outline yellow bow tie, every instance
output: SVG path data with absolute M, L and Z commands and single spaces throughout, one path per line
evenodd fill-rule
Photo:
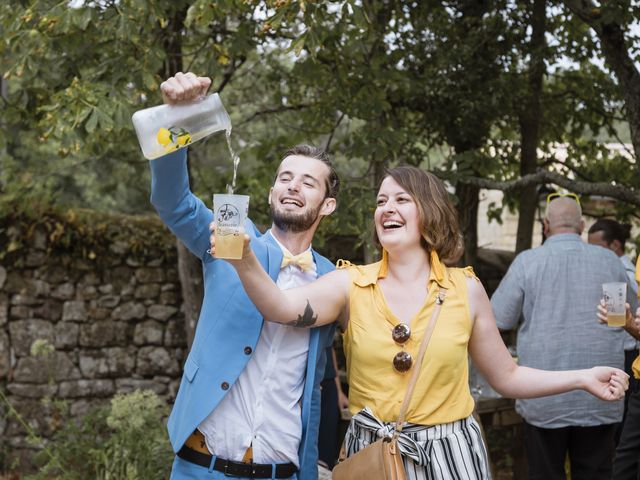
M 313 257 L 311 251 L 308 250 L 304 252 L 295 256 L 285 252 L 283 258 L 281 265 L 281 268 L 284 268 L 290 265 L 294 265 L 298 267 L 303 271 L 306 271 L 312 268 L 314 262 Z

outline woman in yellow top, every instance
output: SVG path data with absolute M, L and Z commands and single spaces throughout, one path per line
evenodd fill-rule
M 257 261 L 246 241 L 243 259 L 229 262 L 236 268 L 248 294 L 266 319 L 298 327 L 312 327 L 338 321 L 343 330 L 349 385 L 350 409 L 354 415 L 345 441 L 349 455 L 392 430 L 408 383 L 411 368 L 440 288 L 446 289 L 446 297 L 424 359 L 399 443 L 408 476 L 413 479 L 490 479 L 486 450 L 478 426 L 472 415 L 474 404 L 468 385 L 468 355 L 493 388 L 505 397 L 522 398 L 550 395 L 581 388 L 603 400 L 613 401 L 622 398 L 628 385 L 628 375 L 610 366 L 571 371 L 542 371 L 516 365 L 500 337 L 486 292 L 471 270 L 446 267 L 460 256 L 460 237 L 456 214 L 443 183 L 432 174 L 413 167 L 403 166 L 389 170 L 379 189 L 374 219 L 377 237 L 384 251 L 381 262 L 361 267 L 340 264 L 338 269 L 303 287 L 280 291 Z M 290 215 L 303 214 L 305 206 L 300 202 L 290 202 Z M 303 186 L 292 182 L 288 191 L 294 200 Z M 216 253 L 212 235 L 212 254 Z

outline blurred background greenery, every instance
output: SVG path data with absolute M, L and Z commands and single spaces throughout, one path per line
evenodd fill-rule
M 129 116 L 136 110 L 161 103 L 158 84 L 179 70 L 213 77 L 212 91 L 219 91 L 233 122 L 232 144 L 241 157 L 238 191 L 253 195 L 252 214 L 259 223 L 268 223 L 265 198 L 274 168 L 285 148 L 305 140 L 327 148 L 335 157 L 345 184 L 338 213 L 323 227 L 320 245 L 327 234 L 353 235 L 363 245 L 369 241 L 369 220 L 375 186 L 387 165 L 402 162 L 433 169 L 450 181 L 458 202 L 466 244 L 465 263 L 475 263 L 478 187 L 494 187 L 506 192 L 505 202 L 491 212 L 497 218 L 505 206 L 519 211 L 518 251 L 529 247 L 538 189 L 550 179 L 544 175 L 524 185 L 513 182 L 536 172 L 557 172 L 565 187 L 619 198 L 617 217 L 630 219 L 640 202 L 635 192 L 639 179 L 635 157 L 639 150 L 640 82 L 636 65 L 638 2 L 627 0 L 602 3 L 541 0 L 430 1 L 354 0 L 337 1 L 157 0 L 14 0 L 0 5 L 2 95 L 0 119 L 0 188 L 3 208 L 26 208 L 41 203 L 134 213 L 149 212 L 148 168 L 136 144 Z M 222 134 L 190 147 L 190 166 L 196 192 L 206 198 L 229 182 L 232 164 Z M 568 147 L 568 158 L 560 160 L 554 149 L 559 143 Z M 628 145 L 628 151 L 607 149 L 606 141 Z

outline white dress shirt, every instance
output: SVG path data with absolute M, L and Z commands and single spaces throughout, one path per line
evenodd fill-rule
M 251 358 L 233 386 L 214 411 L 197 428 L 204 434 L 207 446 L 211 453 L 221 458 L 237 461 L 241 461 L 247 449 L 252 446 L 254 463 L 293 463 L 299 467 L 298 451 L 302 433 L 300 401 L 303 393 L 309 346 L 309 332 L 307 328 L 292 327 L 265 320 L 258 342 Z M 287 266 L 280 271 L 276 284 L 282 291 L 312 282 L 318 277 L 316 267 L 314 263 L 311 269 L 304 272 L 296 266 Z M 288 250 L 276 240 L 284 253 Z

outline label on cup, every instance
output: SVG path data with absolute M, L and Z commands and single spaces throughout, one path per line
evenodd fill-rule
M 219 235 L 226 235 L 236 233 L 237 235 L 238 228 L 241 224 L 241 217 L 237 207 L 228 203 L 224 203 L 217 210 L 216 220 L 217 228 L 220 229 Z
M 603 292 L 603 297 L 607 313 L 607 317 L 608 325 L 618 327 L 625 325 L 626 317 L 625 307 L 627 286 L 625 282 L 610 282 L 602 284 Z

